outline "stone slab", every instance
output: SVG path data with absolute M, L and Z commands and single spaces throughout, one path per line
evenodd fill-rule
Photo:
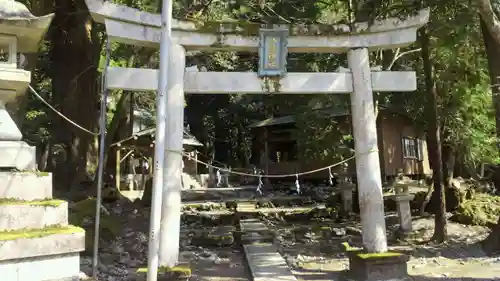
M 52 198 L 52 175 L 49 173 L 19 172 L 0 172 L 0 198 L 12 198 L 24 200 L 40 200 Z
M 259 243 L 272 243 L 274 240 L 272 234 L 268 233 L 263 233 L 251 232 L 249 233 L 245 233 L 241 235 L 241 242 L 243 245 Z
M 0 262 L 7 260 L 11 260 L 35 257 L 40 257 L 72 253 L 77 253 L 85 250 L 85 231 L 79 231 L 74 233 L 70 233 L 54 234 L 40 237 L 28 238 L 22 238 L 10 240 L 0 240 Z
M 36 169 L 36 148 L 22 141 L 0 141 L 0 168 L 15 168 L 22 171 L 26 170 L 33 171 Z
M 348 72 L 344 73 L 288 73 L 278 81 L 279 86 L 262 80 L 256 73 L 250 72 L 195 72 L 191 71 L 185 73 L 184 90 L 187 94 L 226 94 L 237 93 L 254 94 L 271 93 L 294 94 L 345 94 L 353 92 L 352 74 Z M 158 83 L 158 70 L 151 69 L 108 67 L 108 84 L 109 89 L 123 89 L 133 91 L 156 91 Z M 403 92 L 416 90 L 416 73 L 412 71 L 372 71 L 371 78 L 373 91 L 380 92 Z
M 245 219 L 240 221 L 240 230 L 243 232 L 258 232 L 269 231 L 268 227 L 265 224 L 258 220 L 252 219 Z
M 244 244 L 260 243 L 264 243 L 273 242 L 274 239 L 272 234 L 266 225 L 260 221 L 256 219 L 241 219 L 240 222 L 240 230 L 242 234 L 241 237 L 241 242 Z
M 56 225 L 66 226 L 68 223 L 68 205 L 66 201 L 56 206 L 36 205 L 31 205 L 28 203 L 20 203 L 16 204 L 14 203 L 8 203 L 0 204 L 0 230 L 16 230 L 26 228 L 33 229 Z
M 34 258 L 28 258 L 4 261 L 0 261 L 0 280 L 5 281 L 75 281 L 79 280 L 78 276 L 80 271 L 80 259 L 78 253 L 72 253 L 68 254 L 54 255 Z
M 251 245 L 245 245 L 243 246 L 247 262 L 250 269 L 253 281 L 295 281 L 297 280 L 289 268 L 285 260 L 274 245 L 270 244 L 255 244 Z
M 300 207 L 288 207 L 268 208 L 257 208 L 251 212 L 268 214 L 273 213 L 282 213 L 280 212 L 287 213 L 300 213 L 314 210 L 315 209 L 324 209 L 327 207 L 323 204 L 317 204 L 319 205 L 315 205 Z

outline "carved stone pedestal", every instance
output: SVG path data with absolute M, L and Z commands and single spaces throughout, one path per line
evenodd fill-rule
M 409 277 L 407 269 L 408 256 L 403 254 L 390 252 L 384 253 L 376 253 L 368 254 L 357 251 L 348 251 L 349 263 L 349 269 L 346 273 L 345 277 L 346 280 L 361 281 L 394 281 L 405 280 Z
M 341 192 L 342 206 L 341 212 L 343 216 L 347 215 L 353 211 L 353 194 L 354 184 L 345 183 L 341 184 L 340 188 Z
M 414 198 L 414 195 L 410 194 L 397 194 L 393 196 L 392 197 L 395 202 L 396 202 L 397 206 L 397 211 L 400 223 L 400 231 L 404 234 L 410 233 L 412 230 L 412 219 L 410 203 Z

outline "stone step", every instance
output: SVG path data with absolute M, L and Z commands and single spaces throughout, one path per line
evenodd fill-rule
M 257 208 L 253 210 L 248 210 L 247 212 L 261 213 L 265 214 L 278 213 L 287 213 L 291 214 L 296 213 L 301 213 L 314 210 L 315 209 L 326 209 L 326 206 L 323 204 L 317 204 L 319 205 L 314 205 L 299 207 L 288 207 L 268 208 Z
M 32 172 L 0 172 L 0 198 L 27 200 L 43 200 L 52 198 L 52 173 Z
M 193 206 L 207 204 L 213 204 L 234 203 L 232 202 L 239 203 L 249 203 L 249 205 L 254 205 L 260 202 L 268 202 L 276 200 L 285 201 L 289 201 L 303 199 L 305 200 L 309 198 L 302 196 L 293 195 L 291 196 L 285 196 L 263 197 L 234 197 L 222 198 L 219 200 L 212 200 L 208 201 L 204 200 L 194 200 L 196 201 L 188 200 L 183 200 L 182 205 L 185 206 Z
M 15 168 L 18 170 L 28 170 L 33 171 L 36 167 L 36 148 L 33 146 L 29 146 L 26 142 L 22 141 L 0 141 L 0 168 Z M 2 196 L 0 192 L 0 197 Z
M 61 200 L 53 200 L 53 199 L 38 201 L 25 201 L 4 199 L 0 199 L 0 230 L 17 230 L 26 228 L 29 229 L 39 229 L 54 225 L 64 226 L 68 225 L 68 203 Z
M 259 243 L 272 243 L 274 240 L 272 234 L 268 233 L 261 233 L 251 232 L 249 233 L 243 233 L 241 236 L 241 242 L 243 245 Z
M 41 229 L 28 229 L 12 231 L 4 231 L 0 232 L 0 262 L 18 259 L 35 258 L 73 253 L 84 251 L 85 247 L 85 233 L 83 229 L 73 226 L 64 226 L 60 227 L 49 227 Z M 4 276 L 1 271 L 0 276 Z M 60 266 L 55 268 L 60 268 Z
M 242 234 L 241 237 L 241 241 L 243 244 L 262 243 L 273 242 L 273 235 L 265 224 L 260 221 L 256 219 L 241 219 L 240 222 L 240 230 Z
M 253 281 L 295 281 L 297 280 L 289 268 L 285 260 L 274 245 L 270 244 L 255 244 L 251 245 L 245 245 L 243 246 L 247 262 L 250 269 Z
M 254 202 L 250 202 L 244 201 L 246 202 L 241 202 L 237 203 L 237 212 L 255 212 L 256 208 L 256 204 Z
M 59 254 L 33 258 L 28 258 L 13 260 L 0 261 L 0 276 L 2 281 L 72 281 L 79 280 L 78 276 L 80 271 L 80 260 L 79 253 L 71 253 L 67 254 Z
M 234 242 L 234 238 L 233 234 L 235 230 L 235 226 L 218 226 L 218 227 L 199 229 L 181 229 L 181 238 L 184 244 L 188 245 L 207 246 L 205 245 L 220 246 L 231 246 Z
M 262 222 L 260 220 L 256 219 L 243 219 L 241 220 L 240 221 L 240 230 L 245 233 L 250 232 L 264 232 L 269 231 L 268 227 Z

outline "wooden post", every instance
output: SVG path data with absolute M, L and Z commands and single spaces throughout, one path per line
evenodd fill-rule
M 120 190 L 121 172 L 120 170 L 121 152 L 121 145 L 119 144 L 117 144 L 116 149 L 116 157 L 115 176 L 115 185 L 117 190 Z
M 183 140 L 184 118 L 184 92 L 185 50 L 182 46 L 176 44 L 172 44 L 169 49 L 170 53 L 169 58 L 167 92 L 167 110 L 165 144 L 165 168 L 163 172 L 163 177 L 165 181 L 163 189 L 162 210 L 160 229 L 160 252 L 159 256 L 160 266 L 172 267 L 178 263 L 179 247 L 181 210 L 181 194 L 182 160 Z
M 353 79 L 353 91 L 351 98 L 352 119 L 355 145 L 356 161 L 356 167 L 358 187 L 360 212 L 361 217 L 363 242 L 365 250 L 369 252 L 387 252 L 386 228 L 384 212 L 382 187 L 377 137 L 376 119 L 372 89 L 372 85 L 369 61 L 369 52 L 367 48 L 357 48 L 348 51 L 348 65 L 351 70 Z

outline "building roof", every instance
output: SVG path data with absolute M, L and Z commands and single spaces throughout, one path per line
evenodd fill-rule
M 296 121 L 295 115 L 286 115 L 288 116 L 274 117 L 270 118 L 260 121 L 254 123 L 248 126 L 250 128 L 268 127 L 271 126 L 289 124 L 294 124 Z M 316 108 L 312 110 L 323 113 L 326 117 L 336 117 L 350 115 L 350 107 L 338 106 L 322 108 Z M 407 111 L 398 110 L 392 106 L 387 106 L 379 105 L 379 110 L 392 113 L 401 116 L 412 119 L 414 123 L 415 122 L 409 115 Z
M 53 18 L 54 14 L 39 17 L 35 17 L 24 4 L 13 0 L 0 0 L 0 29 L 2 34 L 8 34 L 16 36 L 18 42 L 17 47 L 18 52 L 25 53 L 34 53 L 38 51 L 39 44 L 43 38 Z
M 111 146 L 128 142 L 131 140 L 142 137 L 150 137 L 153 141 L 155 137 L 156 128 L 152 127 L 135 133 L 131 136 L 130 137 L 115 143 Z M 198 146 L 203 146 L 203 144 L 198 141 L 192 134 L 185 130 L 184 129 L 183 138 L 183 145 Z
M 273 117 L 260 121 L 254 123 L 247 127 L 251 128 L 255 128 L 273 126 L 277 125 L 292 124 L 296 122 L 295 115 L 287 115 L 285 116 L 277 117 Z M 349 108 L 341 107 L 330 107 L 328 108 L 314 109 L 315 111 L 322 112 L 327 116 L 332 117 L 344 116 L 350 114 Z

